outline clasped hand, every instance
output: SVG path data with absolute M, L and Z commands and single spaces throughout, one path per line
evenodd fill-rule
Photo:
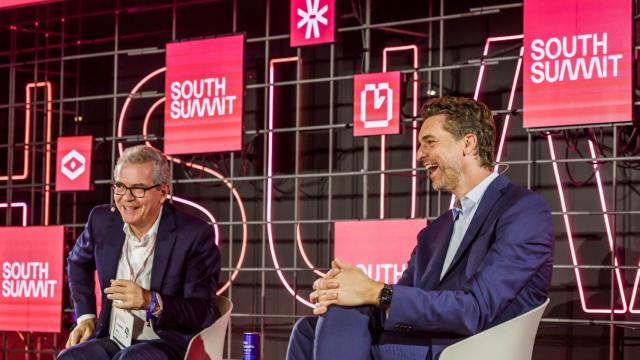
M 151 298 L 151 292 L 138 286 L 135 282 L 126 280 L 111 280 L 111 286 L 105 289 L 104 291 L 108 299 L 113 300 L 114 304 L 117 308 L 134 310 L 147 309 L 149 306 Z M 70 347 L 88 340 L 95 328 L 95 318 L 89 318 L 77 324 L 77 325 L 71 333 L 66 344 L 66 348 Z
M 370 278 L 360 269 L 352 265 L 345 263 L 336 258 L 331 264 L 331 269 L 326 273 L 324 277 L 316 280 L 313 285 L 314 290 L 310 295 L 310 301 L 316 305 L 313 311 L 314 315 L 322 315 L 327 311 L 328 307 L 334 304 L 345 306 L 350 306 L 373 305 L 378 304 L 378 295 L 384 284 L 376 281 Z
M 119 279 L 117 280 L 111 280 L 111 286 L 104 289 L 104 293 L 107 294 L 107 298 L 113 301 L 115 307 L 122 309 L 135 310 L 141 310 L 146 309 L 149 307 L 151 299 L 151 291 L 142 288 L 132 281 Z

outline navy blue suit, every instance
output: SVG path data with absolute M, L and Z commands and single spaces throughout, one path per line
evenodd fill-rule
M 190 340 L 193 336 L 213 323 L 220 315 L 215 303 L 215 299 L 220 269 L 220 253 L 214 242 L 213 229 L 208 223 L 177 210 L 172 205 L 164 204 L 155 244 L 155 252 L 151 272 L 150 289 L 160 294 L 163 308 L 159 317 L 152 317 L 151 321 L 155 332 L 177 354 L 183 356 Z M 85 227 L 68 258 L 69 285 L 77 316 L 96 312 L 96 301 L 94 291 L 94 271 L 97 269 L 102 297 L 102 306 L 92 338 L 109 337 L 111 305 L 103 290 L 110 285 L 110 279 L 115 279 L 125 237 L 123 230 L 123 221 L 119 213 L 110 211 L 110 205 L 96 206 L 92 211 Z
M 444 213 L 420 232 L 406 270 L 397 284 L 393 286 L 393 296 L 387 317 L 376 314 L 379 310 L 367 308 L 348 308 L 331 306 L 326 314 L 317 319 L 307 318 L 296 324 L 289 349 L 289 359 L 302 359 L 311 354 L 317 359 L 351 358 L 393 358 L 378 355 L 376 346 L 369 352 L 372 344 L 397 344 L 420 345 L 423 349 L 415 352 L 423 359 L 430 355 L 434 360 L 446 346 L 531 310 L 546 299 L 550 285 L 552 270 L 553 238 L 550 209 L 541 196 L 512 184 L 504 176 L 498 176 L 488 187 L 447 272 L 440 278 L 453 227 L 452 211 Z M 368 331 L 352 330 L 355 325 Z

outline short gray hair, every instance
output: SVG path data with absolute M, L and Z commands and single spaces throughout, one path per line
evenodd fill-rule
M 125 149 L 121 157 L 118 159 L 114 169 L 114 179 L 117 180 L 122 165 L 127 164 L 142 164 L 151 162 L 153 166 L 153 173 L 152 175 L 154 184 L 169 184 L 170 180 L 170 174 L 169 165 L 166 157 L 158 150 L 152 147 L 145 145 L 138 145 Z

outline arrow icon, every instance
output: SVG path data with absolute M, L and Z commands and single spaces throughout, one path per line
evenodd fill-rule
M 386 127 L 393 116 L 392 112 L 393 106 L 393 91 L 390 87 L 388 82 L 383 82 L 379 83 L 371 83 L 365 84 L 363 89 L 360 94 L 361 110 L 360 115 L 360 119 L 364 124 L 364 128 L 375 128 Z M 369 103 L 369 107 L 372 105 L 374 111 L 380 110 L 386 102 L 386 114 L 375 114 L 370 117 L 367 116 L 367 104 L 366 95 L 369 91 L 373 93 L 373 104 Z
M 386 98 L 386 96 L 380 94 L 380 88 L 376 88 L 374 91 L 374 108 L 376 109 L 380 109 L 382 106 Z

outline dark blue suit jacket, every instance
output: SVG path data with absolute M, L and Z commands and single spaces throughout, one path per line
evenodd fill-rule
M 200 331 L 214 322 L 219 316 L 219 312 L 215 305 L 215 299 L 220 269 L 220 253 L 214 242 L 213 228 L 204 221 L 179 211 L 169 204 L 164 204 L 156 240 L 155 251 L 151 275 L 150 289 L 160 294 L 162 300 L 163 310 L 158 318 L 152 317 L 152 325 L 158 336 L 174 347 L 179 353 L 184 354 L 191 338 Z M 77 316 L 96 312 L 96 301 L 94 291 L 94 270 L 97 270 L 102 294 L 102 306 L 92 337 L 108 337 L 111 306 L 111 301 L 107 299 L 104 290 L 110 283 L 110 279 L 115 279 L 125 237 L 122 218 L 118 211 L 112 212 L 107 204 L 93 208 L 85 228 L 68 257 L 69 285 Z
M 546 299 L 550 285 L 552 270 L 553 238 L 551 216 L 548 206 L 541 196 L 512 184 L 503 176 L 498 176 L 487 188 L 449 269 L 440 281 L 440 276 L 453 227 L 452 211 L 443 214 L 419 233 L 417 245 L 413 251 L 407 268 L 397 285 L 393 285 L 393 297 L 384 326 L 381 342 L 422 344 L 431 347 L 433 359 L 448 345 L 531 310 Z

